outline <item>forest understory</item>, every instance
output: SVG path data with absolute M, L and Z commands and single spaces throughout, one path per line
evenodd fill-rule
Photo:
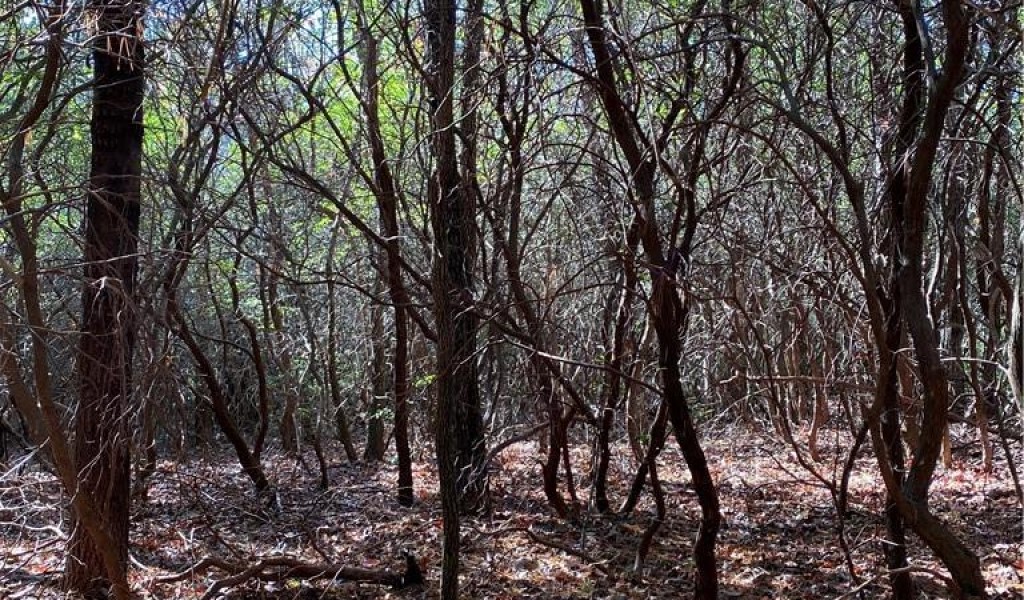
M 395 501 L 395 470 L 387 464 L 345 463 L 339 449 L 329 447 L 331 488 L 322 492 L 312 450 L 300 461 L 280 454 L 268 456 L 267 466 L 279 495 L 279 510 L 265 509 L 228 453 L 212 454 L 184 463 L 163 459 L 150 480 L 147 500 L 135 502 L 131 518 L 131 585 L 138 598 L 203 598 L 215 581 L 229 576 L 214 568 L 167 584 L 159 581 L 184 572 L 207 556 L 249 566 L 269 557 L 286 556 L 305 561 L 402 572 L 404 551 L 410 551 L 422 568 L 427 584 L 394 591 L 386 586 L 292 578 L 267 583 L 244 577 L 217 596 L 238 599 L 437 598 L 442 527 L 434 462 L 429 451 L 414 457 L 417 503 L 408 510 Z M 633 569 L 637 544 L 655 514 L 648 493 L 630 517 L 603 516 L 584 508 L 573 522 L 553 516 L 539 487 L 541 472 L 537 445 L 526 441 L 504 449 L 491 466 L 491 511 L 463 522 L 462 598 L 681 598 L 692 594 L 692 545 L 700 515 L 682 457 L 673 447 L 662 453 L 659 469 L 669 513 L 640 572 Z M 884 493 L 870 449 L 863 449 L 850 478 L 850 503 L 845 528 L 850 554 L 848 560 L 838 544 L 836 512 L 829 491 L 797 463 L 791 447 L 762 432 L 731 426 L 707 431 L 708 455 L 720 493 L 725 521 L 718 548 L 723 598 L 880 598 L 888 595 L 882 550 L 885 528 L 881 515 Z M 1004 455 L 998 453 L 993 473 L 982 472 L 980 450 L 968 431 L 953 428 L 954 467 L 940 470 L 932 489 L 936 511 L 979 555 L 991 598 L 1008 600 L 1024 595 L 1024 570 L 1021 513 Z M 0 483 L 0 597 L 12 600 L 62 598 L 60 583 L 69 520 L 57 478 L 16 459 L 6 463 Z M 910 562 L 921 598 L 947 598 L 940 565 L 918 539 L 912 537 Z M 847 433 L 830 430 L 822 436 L 821 474 L 838 481 L 850 440 Z M 613 501 L 623 498 L 634 468 L 623 448 L 612 467 Z M 588 452 L 577 445 L 573 452 L 579 498 L 588 498 Z M 1021 445 L 1013 443 L 1016 465 L 1022 462 Z
M 72 592 L 90 600 L 257 598 L 606 598 L 1009 599 L 1024 594 L 1022 503 L 1024 380 L 1024 2 L 760 0 L 421 0 L 408 2 L 275 0 L 0 0 L 0 600 L 55 599 Z

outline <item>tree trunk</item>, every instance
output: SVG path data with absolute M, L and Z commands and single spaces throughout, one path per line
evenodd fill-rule
M 679 287 L 685 280 L 692 241 L 699 219 L 694 197 L 705 138 L 699 135 L 690 142 L 691 163 L 687 164 L 686 183 L 678 188 L 678 213 L 668 237 L 672 242 L 666 255 L 656 208 L 656 178 L 660 165 L 654 157 L 657 149 L 647 147 L 643 137 L 637 134 L 624 100 L 617 89 L 615 60 L 610 50 L 600 4 L 594 0 L 580 0 L 586 29 L 596 68 L 595 89 L 601 99 L 610 129 L 629 166 L 632 177 L 631 186 L 636 199 L 636 209 L 642 218 L 640 240 L 651 275 L 652 289 L 648 312 L 659 343 L 659 365 L 661 373 L 663 398 L 676 438 L 688 467 L 701 510 L 701 521 L 694 550 L 695 574 L 695 599 L 710 600 L 718 597 L 718 576 L 715 548 L 721 517 L 717 492 L 691 416 L 683 389 L 679 364 L 681 357 L 681 338 L 689 307 L 680 300 Z M 742 55 L 736 51 L 729 79 L 717 106 L 723 107 L 735 90 L 743 60 Z M 703 3 L 697 3 L 691 9 L 696 18 L 703 10 Z M 697 131 L 706 131 L 704 122 Z
M 899 294 L 895 292 L 888 307 L 886 326 L 887 350 L 879 368 L 879 389 L 883 395 L 880 430 L 886 453 L 876 459 L 887 461 L 892 471 L 896 487 L 904 484 L 905 461 L 901 431 L 901 405 L 898 366 L 898 355 L 891 349 L 899 348 L 903 334 L 899 312 Z M 892 493 L 887 492 L 884 513 L 888 537 L 883 543 L 883 553 L 889 570 L 894 600 L 911 600 L 914 596 L 914 585 L 909 573 L 904 570 L 907 565 L 907 553 L 905 524 L 897 500 Z
M 199 376 L 204 383 L 209 393 L 209 406 L 212 411 L 214 420 L 234 449 L 244 473 L 250 478 L 258 493 L 269 501 L 273 501 L 273 490 L 262 468 L 260 460 L 254 455 L 236 424 L 228 406 L 228 400 L 223 388 L 217 377 L 216 370 L 192 334 L 180 311 L 172 292 L 169 292 L 168 308 L 171 317 L 176 326 L 176 332 L 189 350 L 196 364 Z
M 393 305 L 395 336 L 392 375 L 392 390 L 394 398 L 394 432 L 398 469 L 398 500 L 402 506 L 411 506 L 414 501 L 414 494 L 409 437 L 409 336 L 408 315 L 410 299 L 403 280 L 398 209 L 399 192 L 388 162 L 379 115 L 378 41 L 371 31 L 364 12 L 360 11 L 359 19 L 363 38 L 363 77 L 364 99 L 362 106 L 365 117 L 373 165 L 373 190 L 377 200 L 378 213 L 385 240 L 385 258 L 381 278 L 386 278 L 389 297 Z
M 986 337 L 985 357 L 998 364 L 1003 325 L 1009 322 L 1009 350 L 1010 380 L 1012 393 L 1020 398 L 1021 365 L 1020 356 L 1024 349 L 1024 340 L 1020 332 L 1020 309 L 1022 289 L 1019 283 L 1024 276 L 1024 268 L 1018 268 L 1017 290 L 1003 271 L 1007 242 L 1012 247 L 1017 244 L 1012 231 L 1007 241 L 1009 203 L 1004 199 L 1013 196 L 1012 172 L 1013 140 L 1011 135 L 1014 112 L 1013 92 L 1019 87 L 1020 69 L 998 70 L 994 93 L 996 104 L 996 123 L 985 149 L 983 175 L 977 210 L 978 224 L 978 241 L 982 250 L 975 263 L 979 292 L 979 301 L 987 318 L 989 333 Z M 987 42 L 994 49 L 999 49 L 1003 56 L 1010 56 L 1019 43 L 1019 11 L 1006 11 L 992 17 L 993 26 L 986 28 Z M 995 363 L 977 366 L 983 375 L 983 381 L 994 382 L 997 376 Z M 1017 257 L 1024 255 L 1024 224 L 1018 223 L 1020 237 Z M 992 389 L 986 386 L 986 393 Z
M 626 431 L 631 450 L 637 462 L 643 462 L 645 454 L 643 437 L 649 426 L 646 396 L 644 389 L 640 382 L 644 375 L 643 370 L 650 343 L 650 327 L 646 325 L 638 343 L 634 345 L 630 353 L 631 364 L 629 374 L 631 378 L 625 390 L 626 414 Z
M 432 287 L 437 338 L 437 418 L 436 441 L 444 531 L 441 597 L 445 600 L 457 600 L 458 590 L 460 513 L 477 509 L 486 499 L 485 445 L 477 375 L 476 354 L 477 317 L 474 312 L 473 279 L 475 252 L 475 225 L 476 190 L 460 176 L 456 148 L 454 108 L 455 71 L 456 5 L 455 0 L 429 0 L 424 3 L 427 39 L 426 79 L 432 117 L 431 138 L 435 171 L 428 184 L 434 251 L 432 257 Z M 474 134 L 463 121 L 459 128 L 468 139 Z
M 267 369 L 257 329 L 250 318 L 245 315 L 241 303 L 241 296 L 237 282 L 237 277 L 243 256 L 241 252 L 237 252 L 233 261 L 232 269 L 228 275 L 228 281 L 231 297 L 232 310 L 236 319 L 241 323 L 247 334 L 249 342 L 251 356 L 257 380 L 258 407 L 258 425 L 253 444 L 252 452 L 256 460 L 260 460 L 269 428 L 270 410 L 270 393 L 267 375 Z M 249 229 L 241 234 L 235 244 L 235 248 L 242 248 L 245 238 L 249 236 L 253 229 Z M 215 291 L 211 277 L 210 288 L 211 296 Z
M 140 210 L 144 80 L 141 3 L 115 0 L 92 2 L 98 31 L 93 44 L 94 79 L 91 130 L 92 153 L 85 225 L 83 312 L 77 367 L 79 405 L 75 417 L 75 456 L 81 489 L 92 496 L 107 532 L 116 544 L 121 572 L 127 568 L 130 488 L 129 406 L 132 395 L 132 359 L 135 337 L 135 288 Z M 65 578 L 66 587 L 87 597 L 103 596 L 111 586 L 101 547 L 76 518 L 70 539 Z
M 383 461 L 387 446 L 383 417 L 387 404 L 390 375 L 386 346 L 385 328 L 383 318 L 383 306 L 375 305 L 370 308 L 371 332 L 371 350 L 368 393 L 368 412 L 366 430 L 366 442 L 362 460 L 373 462 Z M 375 292 L 382 291 L 378 275 L 378 280 L 375 284 Z
M 616 305 L 612 336 L 612 348 L 607 360 L 609 369 L 605 383 L 606 389 L 597 442 L 597 463 L 594 486 L 594 499 L 596 509 L 600 512 L 607 512 L 610 507 L 607 497 L 607 480 L 611 456 L 610 443 L 615 414 L 620 408 L 627 393 L 629 382 L 624 386 L 622 374 L 626 357 L 635 358 L 635 345 L 629 337 L 629 331 L 637 282 L 636 271 L 633 259 L 636 252 L 639 232 L 639 222 L 635 219 L 627 232 L 622 255 L 623 286 Z
M 1024 267 L 1018 271 L 1011 309 L 1011 326 L 1010 330 L 1008 354 L 1009 377 L 1012 389 L 1017 401 L 1019 410 L 1024 414 Z M 1024 255 L 1024 227 L 1022 225 L 1019 242 L 1019 255 Z
M 326 274 L 327 309 L 328 315 L 326 376 L 333 410 L 336 436 L 343 445 L 348 461 L 354 462 L 357 456 L 353 442 L 341 392 L 341 385 L 338 375 L 338 310 L 335 292 L 336 285 L 334 277 L 335 269 L 335 253 L 343 222 L 340 213 L 333 222 L 325 270 Z
M 935 553 L 948 569 L 960 593 L 970 597 L 984 597 L 984 582 L 977 557 L 940 521 L 931 514 L 928 505 L 928 492 L 941 451 L 948 424 L 949 382 L 938 352 L 937 341 L 923 282 L 923 251 L 927 228 L 928 199 L 936 150 L 944 128 L 945 117 L 960 81 L 970 43 L 970 18 L 964 6 L 954 0 L 943 0 L 942 9 L 946 31 L 946 42 L 943 73 L 934 86 L 925 87 L 924 46 L 914 7 L 907 1 L 898 2 L 906 43 L 904 47 L 904 78 L 906 90 L 901 111 L 894 170 L 889 182 L 887 201 L 893 226 L 899 227 L 887 252 L 894 269 L 893 293 L 898 295 L 903 323 L 913 343 L 922 389 L 921 437 L 902 487 L 888 477 L 887 486 L 905 521 Z M 879 345 L 886 350 L 887 341 Z
M 679 368 L 680 352 L 679 336 L 684 308 L 672 281 L 666 274 L 660 274 L 655 283 L 654 298 L 662 297 L 654 323 L 660 346 L 659 366 L 662 372 L 663 392 L 676 439 L 686 461 L 701 510 L 701 520 L 694 549 L 696 588 L 694 598 L 711 600 L 718 597 L 718 576 L 715 547 L 721 519 L 717 489 L 711 476 L 683 390 Z
M 823 336 L 822 343 L 822 356 L 814 356 L 815 352 L 810 352 L 809 361 L 811 377 L 823 383 L 812 383 L 813 405 L 812 420 L 808 435 L 808 448 L 813 460 L 820 463 L 823 459 L 818 448 L 818 441 L 821 430 L 828 422 L 830 418 L 827 389 L 825 373 L 821 361 L 827 361 L 829 353 L 826 347 L 831 341 L 828 336 Z
M 185 213 L 175 240 L 174 259 L 164 273 L 162 284 L 166 298 L 165 317 L 169 327 L 185 345 L 192 357 L 200 378 L 209 392 L 209 403 L 199 402 L 195 412 L 195 424 L 198 441 L 208 440 L 206 410 L 210 410 L 216 423 L 233 447 L 245 474 L 251 479 L 258 493 L 269 501 L 275 501 L 275 496 L 258 457 L 254 455 L 238 428 L 228 406 L 228 397 L 217 375 L 217 371 L 189 328 L 189 324 L 182 313 L 177 296 L 177 288 L 187 270 L 193 247 L 195 226 L 190 200 L 186 198 L 183 206 Z

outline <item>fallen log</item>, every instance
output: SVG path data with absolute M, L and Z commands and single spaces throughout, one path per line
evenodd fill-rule
M 180 582 L 214 569 L 224 572 L 228 575 L 213 582 L 203 595 L 204 600 L 212 599 L 223 590 L 253 580 L 269 582 L 297 579 L 312 581 L 329 580 L 367 583 L 388 586 L 398 589 L 423 584 L 424 580 L 418 562 L 411 553 L 403 553 L 406 563 L 404 572 L 348 566 L 331 563 L 307 562 L 293 557 L 277 556 L 259 558 L 249 564 L 207 555 L 187 569 L 178 573 L 154 578 L 152 583 L 171 583 Z

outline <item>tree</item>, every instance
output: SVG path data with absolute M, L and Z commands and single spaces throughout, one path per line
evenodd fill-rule
M 678 590 L 708 598 L 737 574 L 718 572 L 718 497 L 732 505 L 744 465 L 705 454 L 705 432 L 751 426 L 769 448 L 783 448 L 830 501 L 850 588 L 914 597 L 915 556 L 930 545 L 964 595 L 981 590 L 994 557 L 964 544 L 943 493 L 959 477 L 932 477 L 971 464 L 979 441 L 994 478 L 1013 468 L 1017 408 L 1006 389 L 1021 380 L 1020 201 L 1019 8 L 948 1 L 758 3 L 733 0 L 573 0 L 550 2 L 295 0 L 160 2 L 27 0 L 0 10 L 0 203 L 0 428 L 58 474 L 74 512 L 77 568 L 89 593 L 128 596 L 123 497 L 129 439 L 139 484 L 150 475 L 155 499 L 169 494 L 163 457 L 231 469 L 221 450 L 236 454 L 244 477 L 224 480 L 274 500 L 283 455 L 297 462 L 277 509 L 293 510 L 316 450 L 322 487 L 372 473 L 341 462 L 365 442 L 371 470 L 397 462 L 397 505 L 420 503 L 401 523 L 444 507 L 443 594 L 450 599 L 473 577 L 467 558 L 499 536 L 526 534 L 535 543 L 567 539 L 577 519 L 638 523 L 633 568 L 656 580 L 678 538 L 655 541 L 664 527 L 678 528 L 672 504 L 694 502 L 693 576 Z M 263 555 L 204 561 L 227 575 L 209 594 L 242 579 L 319 578 L 335 568 L 331 538 L 287 538 L 325 555 L 322 565 Z M 144 111 L 110 104 L 141 83 L 138 31 L 109 15 L 145 8 L 147 20 L 142 178 L 111 162 L 138 150 L 138 137 L 114 150 L 116 118 L 135 128 Z M 861 560 L 873 547 L 852 545 L 843 527 L 863 488 L 885 484 L 878 562 Z M 468 526 L 489 495 L 487 472 L 494 469 L 501 512 L 523 507 L 553 526 L 545 532 L 514 520 L 496 529 Z M 623 568 L 588 532 L 586 545 L 557 547 L 611 573 Z M 414 493 L 413 473 L 437 459 L 442 494 Z M 89 171 L 88 114 L 95 98 L 96 149 L 87 211 L 78 190 Z M 335 420 L 338 444 L 307 443 L 327 420 Z M 348 571 L 357 578 L 404 585 L 397 573 Z M 874 480 L 859 479 L 866 444 L 874 453 Z M 93 96 L 93 65 L 123 79 L 99 79 Z M 75 440 L 66 421 L 82 397 Z M 679 480 L 696 496 L 671 498 Z M 109 60 L 87 64 L 90 48 Z
M 1018 409 L 1024 414 L 1024 268 L 1018 272 L 1015 288 L 1015 294 L 1012 303 L 1012 316 L 1009 341 L 1008 358 L 1011 387 L 1016 398 Z M 1020 254 L 1024 254 L 1024 232 L 1022 230 L 1018 244 Z
M 398 466 L 398 499 L 403 506 L 411 506 L 413 502 L 413 482 L 408 434 L 409 418 L 409 323 L 408 314 L 410 299 L 402 276 L 400 233 L 398 213 L 399 190 L 388 162 L 380 120 L 380 91 L 381 81 L 378 72 L 379 41 L 367 22 L 365 7 L 361 5 L 358 17 L 363 44 L 363 97 L 361 107 L 365 117 L 367 134 L 373 166 L 372 189 L 377 201 L 378 213 L 385 245 L 382 259 L 378 261 L 379 277 L 387 282 L 388 295 L 393 307 L 395 338 L 393 361 L 394 434 Z M 377 353 L 384 350 L 375 348 L 375 369 L 378 362 Z M 371 449 L 368 441 L 367 455 L 372 456 Z
M 630 169 L 629 187 L 635 198 L 635 209 L 640 225 L 639 242 L 648 261 L 652 287 L 647 311 L 659 345 L 659 366 L 662 388 L 662 409 L 670 422 L 692 478 L 701 511 L 701 522 L 694 548 L 696 572 L 695 599 L 718 598 L 718 575 L 715 547 L 721 520 L 718 496 L 684 390 L 680 364 L 682 356 L 682 337 L 691 304 L 682 300 L 693 255 L 693 241 L 700 218 L 697 203 L 697 183 L 703 168 L 704 152 L 711 125 L 732 102 L 743 71 L 745 54 L 736 41 L 730 14 L 732 3 L 722 2 L 723 28 L 733 41 L 725 46 L 725 79 L 718 96 L 698 115 L 691 114 L 689 93 L 693 93 L 701 74 L 695 65 L 696 57 L 694 48 L 681 48 L 683 87 L 670 98 L 661 131 L 653 136 L 637 128 L 638 118 L 619 87 L 625 62 L 611 45 L 601 4 L 593 0 L 580 0 L 588 43 L 593 55 L 595 74 L 590 82 L 599 97 L 614 138 Z M 685 110 L 693 119 L 681 153 L 687 160 L 678 172 L 661 157 L 672 137 L 675 121 Z M 674 184 L 674 217 L 668 227 L 663 224 L 656 203 L 658 175 L 663 171 Z M 699 34 L 695 24 L 704 17 L 706 2 L 692 3 L 681 36 L 685 40 Z M 664 516 L 654 457 L 651 453 L 647 466 L 659 511 L 651 530 L 652 534 Z M 651 447 L 659 451 L 662 440 L 652 436 Z M 630 72 L 633 77 L 642 78 L 642 73 Z
M 479 509 L 486 495 L 485 452 L 476 361 L 477 318 L 473 304 L 476 239 L 476 184 L 473 171 L 475 157 L 472 113 L 464 113 L 458 126 L 455 118 L 456 28 L 456 2 L 452 0 L 429 0 L 425 5 L 427 43 L 426 84 L 431 114 L 431 143 L 434 167 L 427 189 L 434 246 L 432 258 L 432 278 L 435 326 L 437 331 L 437 420 L 436 443 L 444 524 L 444 549 L 441 597 L 452 600 L 458 596 L 459 513 Z M 480 0 L 474 0 L 469 11 L 469 40 L 464 47 L 470 70 L 478 68 L 471 58 L 479 49 Z M 460 130 L 464 146 L 461 163 L 456 148 L 456 127 Z
M 975 23 L 972 9 L 956 1 L 941 2 L 938 13 L 942 19 L 925 28 L 913 2 L 899 0 L 878 16 L 901 49 L 902 68 L 892 91 L 873 89 L 876 83 L 843 82 L 833 66 L 837 41 L 831 14 L 816 3 L 809 6 L 826 40 L 823 102 L 815 102 L 814 79 L 803 74 L 799 86 L 787 71 L 787 62 L 768 49 L 769 58 L 781 79 L 783 101 L 765 98 L 812 141 L 837 174 L 847 195 L 848 206 L 826 207 L 811 193 L 815 210 L 826 222 L 826 228 L 844 248 L 850 270 L 861 284 L 869 315 L 871 341 L 877 354 L 873 405 L 865 414 L 879 467 L 888 495 L 887 521 L 893 545 L 886 549 L 896 591 L 902 598 L 911 595 L 910 585 L 897 566 L 902 564 L 903 523 L 913 530 L 948 568 L 960 594 L 984 596 L 984 585 L 977 557 L 929 507 L 929 491 L 947 428 L 950 400 L 948 376 L 940 358 L 935 324 L 937 308 L 926 292 L 924 272 L 931 232 L 928 213 L 933 207 L 934 170 L 951 107 L 962 86 Z M 856 160 L 857 142 L 852 129 L 838 92 L 850 84 L 853 99 L 866 94 L 883 113 L 878 117 L 893 124 L 878 147 L 885 170 L 880 174 L 867 170 Z M 920 418 L 906 414 L 907 421 L 919 427 L 919 439 L 905 470 L 898 422 L 904 417 L 900 394 L 900 349 L 912 342 L 920 391 L 915 391 L 912 378 L 903 394 L 921 394 Z M 848 214 L 854 232 L 847 234 L 835 214 Z M 811 124 L 812 115 L 827 123 L 835 138 L 830 138 L 825 128 Z M 867 205 L 872 190 L 880 200 L 876 210 Z M 876 234 L 874 216 L 882 217 L 882 236 Z M 941 70 L 932 50 L 942 46 Z
M 136 280 L 142 163 L 144 75 L 144 46 L 142 38 L 143 3 L 127 0 L 98 0 L 89 7 L 94 13 L 96 31 L 92 41 L 94 70 L 91 130 L 92 155 L 86 203 L 83 302 L 80 346 L 76 364 L 79 404 L 75 419 L 75 456 L 81 488 L 93 498 L 105 528 L 115 544 L 121 571 L 126 569 L 128 556 L 130 403 L 132 395 L 132 364 L 136 321 L 134 297 Z M 88 597 L 100 597 L 111 585 L 103 554 L 108 551 L 77 521 L 70 538 L 66 586 Z

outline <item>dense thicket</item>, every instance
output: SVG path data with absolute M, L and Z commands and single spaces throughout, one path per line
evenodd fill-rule
M 966 423 L 979 441 L 985 466 L 1020 440 L 1023 247 L 1019 4 L 903 0 L 766 4 L 755 0 L 375 2 L 93 0 L 87 3 L 6 3 L 0 7 L 0 143 L 5 167 L 0 187 L 0 433 L 25 447 L 41 443 L 69 491 L 95 560 L 69 572 L 69 586 L 86 591 L 98 580 L 124 594 L 125 516 L 130 450 L 138 499 L 159 458 L 185 459 L 201 447 L 228 443 L 261 499 L 274 506 L 274 481 L 264 473 L 268 446 L 296 456 L 314 448 L 327 487 L 326 455 L 336 439 L 348 460 L 382 460 L 394 442 L 402 505 L 414 503 L 411 451 L 435 446 L 446 521 L 444 598 L 457 597 L 458 515 L 488 510 L 487 463 L 513 440 L 537 439 L 543 476 L 520 485 L 541 487 L 553 513 L 570 520 L 588 511 L 630 513 L 644 492 L 655 498 L 656 518 L 643 541 L 648 545 L 666 516 L 657 458 L 674 439 L 691 474 L 703 520 L 694 548 L 696 598 L 717 598 L 718 489 L 700 441 L 703 424 L 724 419 L 764 425 L 791 445 L 805 468 L 831 490 L 842 519 L 847 481 L 821 465 L 820 432 L 844 431 L 845 455 L 872 452 L 887 491 L 888 563 L 894 597 L 913 598 L 905 548 L 909 527 L 947 568 L 956 594 L 985 596 L 976 554 L 929 508 L 930 486 L 938 464 L 949 461 L 949 423 Z M 630 490 L 608 486 L 608 461 L 626 451 L 637 470 Z M 588 447 L 590 464 L 573 464 L 569 446 Z M 141 159 L 131 136 L 142 126 Z

